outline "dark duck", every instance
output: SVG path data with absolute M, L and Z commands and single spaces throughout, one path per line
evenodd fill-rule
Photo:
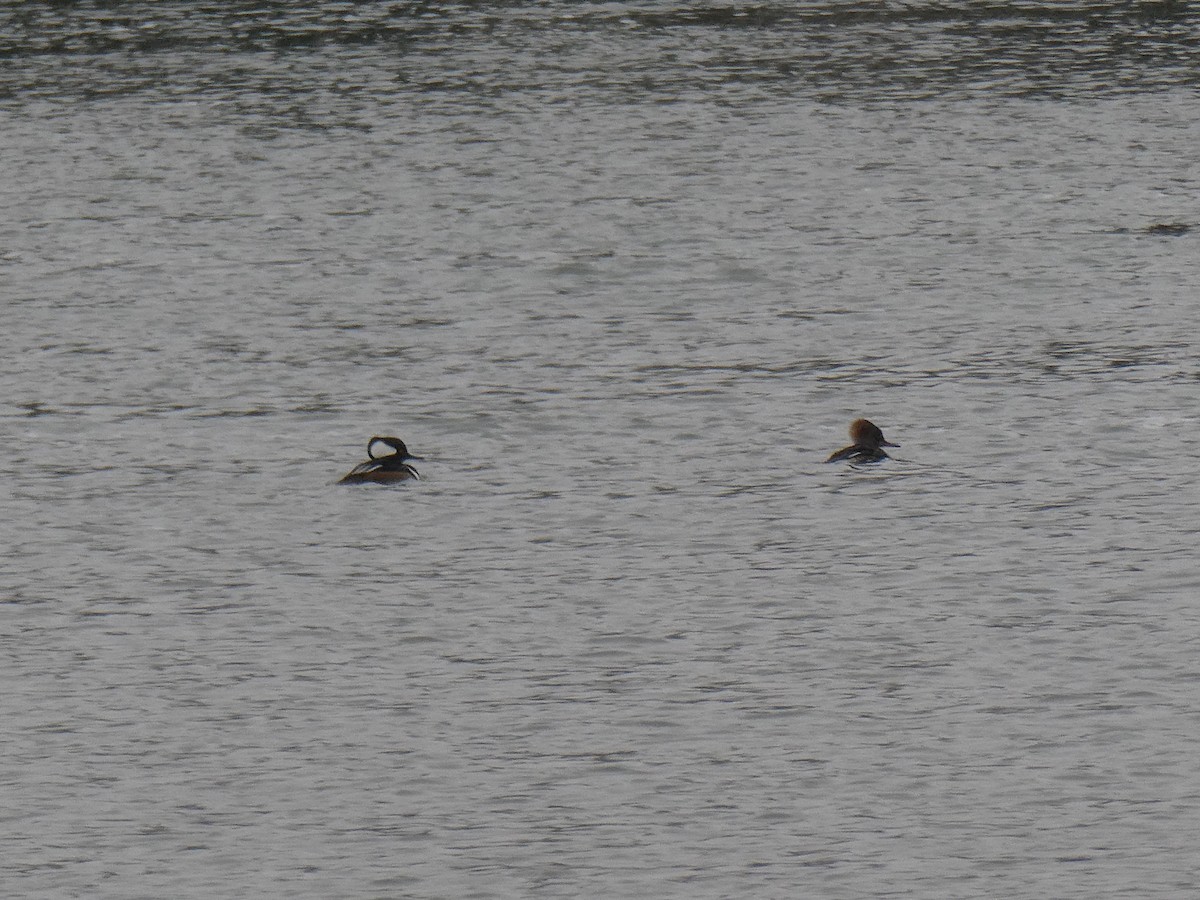
M 409 480 L 420 480 L 419 472 L 406 461 L 421 458 L 410 454 L 404 442 L 396 437 L 376 436 L 368 441 L 367 454 L 369 459 L 356 466 L 340 480 L 338 484 L 394 483 Z M 376 456 L 374 450 L 375 444 L 382 444 L 393 449 L 392 453 Z
M 890 458 L 881 447 L 899 447 L 899 445 L 886 440 L 881 429 L 868 420 L 859 418 L 851 424 L 849 431 L 852 444 L 834 453 L 828 458 L 827 462 L 848 461 L 854 463 L 878 462 Z

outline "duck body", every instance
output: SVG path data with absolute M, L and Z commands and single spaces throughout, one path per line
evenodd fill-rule
M 881 429 L 866 419 L 857 419 L 851 425 L 849 431 L 852 444 L 832 454 L 825 462 L 829 463 L 843 461 L 855 463 L 874 463 L 890 458 L 882 447 L 899 447 L 900 445 L 890 442 L 885 439 Z
M 410 480 L 420 480 L 419 472 L 406 461 L 420 458 L 410 454 L 404 442 L 397 438 L 376 436 L 369 440 L 367 454 L 369 459 L 358 465 L 337 482 L 341 484 L 394 483 Z M 378 442 L 392 448 L 394 452 L 379 456 L 374 455 L 373 448 Z
M 852 463 L 875 463 L 891 458 L 886 452 L 878 448 L 866 448 L 855 446 L 851 446 L 835 452 L 825 461 L 829 463 L 843 461 L 848 461 Z

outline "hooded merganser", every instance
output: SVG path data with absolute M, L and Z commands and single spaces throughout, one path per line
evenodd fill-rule
M 877 462 L 891 458 L 880 448 L 885 447 L 899 447 L 900 445 L 890 442 L 885 439 L 881 429 L 866 419 L 857 419 L 851 425 L 849 431 L 853 444 L 836 452 L 828 458 L 827 462 L 848 460 L 852 462 Z
M 421 480 L 417 470 L 405 461 L 409 459 L 422 459 L 410 454 L 404 442 L 397 438 L 376 436 L 371 438 L 368 444 L 368 460 L 356 466 L 337 483 L 342 484 L 391 483 L 408 480 Z M 377 443 L 382 443 L 393 448 L 393 453 L 377 457 L 373 452 L 373 446 Z

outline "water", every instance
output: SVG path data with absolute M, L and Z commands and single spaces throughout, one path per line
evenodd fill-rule
M 1197 231 L 1159 235 L 1153 225 L 1197 226 L 1196 14 L 1187 4 L 1089 5 L 807 4 L 801 7 L 649 4 L 244 5 L 5 6 L 0 76 L 4 436 L 3 601 L 5 895 L 113 897 L 1175 897 L 1195 892 L 1191 840 L 1200 825 L 1194 550 Z M 423 482 L 393 488 L 335 488 L 377 433 L 401 435 L 420 456 Z M 822 463 L 861 414 L 903 445 L 892 462 L 865 471 Z

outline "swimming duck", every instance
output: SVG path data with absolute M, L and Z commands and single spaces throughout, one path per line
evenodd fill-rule
M 368 460 L 356 466 L 337 483 L 342 484 L 393 483 L 408 480 L 420 480 L 419 472 L 405 460 L 422 458 L 410 454 L 404 442 L 397 438 L 376 436 L 368 442 Z M 382 443 L 392 448 L 394 452 L 380 456 L 374 455 L 373 448 L 376 443 Z
M 852 445 L 835 452 L 828 458 L 827 463 L 846 460 L 859 463 L 876 462 L 891 458 L 880 448 L 885 447 L 899 447 L 900 445 L 887 441 L 880 428 L 867 420 L 859 418 L 852 423 L 849 430 Z

